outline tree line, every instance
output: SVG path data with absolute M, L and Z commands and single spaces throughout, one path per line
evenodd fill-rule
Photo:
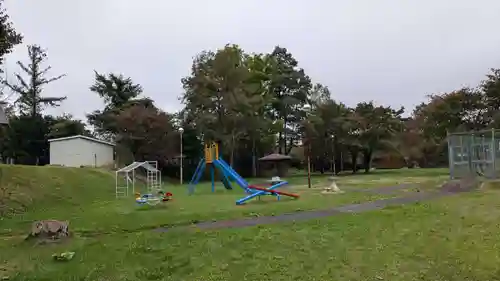
M 245 175 L 258 175 L 258 158 L 270 153 L 292 155 L 294 166 L 301 167 L 306 156 L 310 157 L 316 171 L 339 173 L 344 170 L 369 172 L 372 167 L 396 167 L 409 166 L 433 167 L 447 164 L 446 136 L 448 132 L 496 128 L 500 127 L 500 69 L 491 69 L 480 84 L 473 88 L 463 88 L 447 93 L 434 94 L 411 111 L 392 107 L 371 101 L 363 101 L 352 107 L 332 98 L 329 88 L 321 83 L 314 82 L 287 48 L 278 45 L 268 53 L 250 53 L 235 45 L 227 45 L 215 50 L 201 51 L 193 60 L 190 73 L 180 81 L 183 87 L 181 98 L 183 107 L 179 112 L 169 113 L 156 106 L 154 101 L 146 96 L 142 87 L 131 78 L 119 73 L 94 73 L 95 80 L 88 90 L 103 99 L 105 106 L 87 114 L 87 124 L 68 115 L 52 116 L 43 113 L 44 108 L 58 106 L 67 97 L 53 97 L 45 93 L 44 86 L 64 79 L 64 75 L 49 76 L 46 51 L 38 45 L 29 45 L 26 62 L 18 62 L 19 72 L 14 74 L 15 82 L 2 81 L 4 98 L 12 96 L 15 101 L 4 104 L 11 124 L 2 131 L 2 159 L 13 158 L 16 163 L 41 165 L 48 163 L 48 139 L 79 134 L 92 136 L 116 142 L 118 160 L 122 163 L 146 160 L 157 160 L 168 175 L 176 176 L 179 157 L 185 156 L 188 171 L 193 168 L 202 155 L 203 142 L 219 141 L 223 157 Z M 13 47 L 22 42 L 23 37 L 16 32 L 5 11 L 0 14 L 0 35 L 6 44 L 0 44 L 0 64 Z M 180 151 L 180 128 L 184 128 L 182 136 L 184 149 Z

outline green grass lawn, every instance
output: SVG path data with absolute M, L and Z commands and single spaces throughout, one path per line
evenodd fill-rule
M 175 228 L 163 234 L 152 229 L 164 225 L 187 225 L 193 222 L 272 215 L 301 210 L 321 209 L 379 198 L 384 196 L 348 191 L 352 187 L 367 187 L 388 186 L 404 183 L 423 182 L 426 188 L 434 188 L 446 178 L 446 170 L 432 169 L 377 171 L 370 175 L 340 176 L 337 183 L 346 193 L 338 195 L 321 195 L 320 190 L 327 182 L 325 176 L 313 176 L 313 189 L 306 188 L 307 178 L 290 177 L 291 189 L 301 195 L 300 200 L 283 200 L 277 203 L 272 197 L 243 206 L 235 206 L 234 201 L 244 195 L 240 190 L 226 191 L 219 184 L 218 192 L 211 194 L 209 184 L 200 184 L 193 196 L 187 196 L 185 187 L 169 186 L 176 200 L 158 208 L 138 208 L 132 199 L 114 200 L 114 180 L 109 174 L 97 170 L 23 167 L 21 169 L 9 167 L 2 181 L 15 182 L 19 192 L 32 199 L 22 214 L 0 220 L 0 277 L 9 276 L 10 280 L 433 280 L 498 280 L 500 253 L 499 221 L 500 215 L 500 191 L 492 187 L 485 187 L 480 191 L 443 198 L 432 201 L 359 214 L 345 214 L 311 221 L 212 231 L 201 231 L 194 228 Z M 74 237 L 61 244 L 39 245 L 23 241 L 20 234 L 28 232 L 30 221 L 49 218 L 70 219 Z M 63 251 L 76 251 L 74 259 L 68 262 L 54 262 L 50 255 Z
M 132 231 L 162 226 L 185 225 L 197 222 L 281 214 L 291 212 L 329 208 L 350 203 L 356 203 L 392 196 L 348 191 L 350 187 L 388 186 L 407 182 L 425 182 L 432 186 L 444 176 L 435 176 L 436 171 L 402 170 L 386 176 L 387 171 L 381 171 L 381 174 L 338 177 L 338 185 L 347 192 L 337 195 L 325 195 L 320 192 L 329 184 L 326 176 L 313 176 L 313 188 L 308 189 L 306 177 L 293 177 L 289 179 L 290 185 L 286 190 L 300 194 L 301 198 L 297 200 L 284 197 L 279 201 L 269 195 L 259 200 L 253 200 L 242 206 L 236 206 L 235 201 L 245 195 L 241 189 L 234 184 L 234 190 L 228 192 L 218 183 L 216 193 L 211 193 L 210 183 L 198 184 L 195 195 L 189 196 L 185 186 L 166 185 L 165 189 L 174 193 L 174 201 L 156 206 L 138 206 L 133 197 L 116 200 L 114 192 L 114 175 L 93 169 L 72 169 L 56 167 L 25 167 L 5 166 L 6 180 L 13 184 L 30 203 L 28 211 L 8 219 L 3 219 L 0 225 L 0 234 L 19 235 L 25 233 L 32 221 L 51 218 L 70 221 L 72 230 L 84 234 L 90 235 L 102 233 Z
M 489 189 L 471 194 L 462 194 L 433 201 L 360 214 L 345 214 L 330 218 L 306 222 L 204 232 L 189 231 L 118 233 L 96 237 L 81 237 L 60 245 L 35 246 L 15 240 L 0 242 L 0 255 L 5 275 L 9 274 L 12 280 L 433 280 L 497 280 L 500 258 L 500 239 L 498 235 L 500 214 L 499 191 Z M 77 252 L 73 261 L 62 263 L 53 262 L 50 257 L 53 253 L 68 250 Z

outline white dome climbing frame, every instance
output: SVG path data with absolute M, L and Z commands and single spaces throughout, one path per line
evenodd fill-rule
M 120 169 L 115 172 L 116 192 L 116 197 L 129 196 L 129 188 L 132 188 L 132 193 L 135 193 L 135 186 L 136 170 L 140 168 L 144 169 L 146 172 L 146 186 L 149 193 L 152 193 L 161 189 L 161 172 L 158 168 L 158 161 L 146 161 L 142 162 L 134 162 L 127 166 Z

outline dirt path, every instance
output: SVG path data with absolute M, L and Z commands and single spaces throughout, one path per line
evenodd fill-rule
M 342 189 L 346 191 L 361 192 L 372 193 L 376 194 L 385 195 L 399 193 L 406 190 L 417 187 L 420 185 L 417 183 L 406 183 L 397 185 L 392 186 L 374 187 L 346 187 Z
M 357 213 L 382 209 L 389 206 L 409 204 L 427 200 L 436 199 L 441 197 L 448 196 L 458 193 L 459 191 L 454 192 L 446 191 L 436 191 L 432 192 L 421 192 L 409 193 L 408 195 L 394 198 L 390 198 L 356 204 L 351 204 L 324 210 L 297 212 L 274 216 L 265 216 L 256 218 L 231 220 L 212 222 L 202 222 L 196 224 L 193 226 L 201 230 L 211 230 L 229 228 L 238 228 L 261 225 L 298 221 L 317 219 L 345 213 Z M 159 228 L 155 230 L 161 232 L 166 232 L 172 229 L 180 229 L 177 227 L 171 228 Z M 466 192 L 471 190 L 462 190 Z

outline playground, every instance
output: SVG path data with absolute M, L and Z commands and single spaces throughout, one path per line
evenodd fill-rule
M 235 201 L 237 205 L 243 205 L 248 201 L 257 198 L 259 199 L 264 196 L 274 196 L 278 201 L 283 196 L 296 199 L 300 197 L 298 194 L 288 192 L 278 191 L 278 188 L 288 185 L 288 182 L 277 178 L 270 181 L 268 186 L 258 186 L 254 184 L 251 185 L 244 179 L 227 163 L 220 157 L 218 144 L 214 142 L 206 144 L 204 150 L 205 157 L 201 159 L 189 184 L 189 194 L 194 195 L 195 185 L 198 184 L 208 166 L 210 172 L 211 182 L 211 191 L 215 193 L 215 170 L 218 170 L 221 175 L 221 181 L 225 189 L 230 190 L 234 189 L 231 182 L 234 182 L 248 195 Z
M 68 280 L 77 277 L 83 280 L 172 280 L 294 280 L 323 280 L 332 278 L 336 280 L 411 280 L 417 278 L 425 280 L 446 280 L 476 278 L 491 280 L 494 269 L 500 260 L 496 225 L 499 215 L 496 185 L 483 187 L 481 192 L 464 193 L 421 201 L 389 205 L 377 210 L 350 213 L 346 212 L 325 213 L 329 210 L 383 200 L 391 200 L 417 193 L 425 194 L 436 191 L 448 177 L 446 169 L 427 169 L 378 171 L 370 175 L 340 176 L 336 180 L 342 194 L 322 194 L 323 188 L 329 184 L 329 176 L 313 175 L 311 190 L 307 186 L 307 179 L 304 175 L 288 176 L 286 185 L 277 190 L 299 195 L 299 199 L 285 196 L 279 200 L 271 193 L 238 205 L 237 201 L 249 195 L 231 179 L 233 189 L 227 190 L 223 183 L 217 182 L 213 193 L 211 182 L 197 184 L 191 196 L 187 186 L 170 186 L 164 190 L 173 193 L 173 200 L 152 205 L 137 205 L 132 191 L 128 197 L 116 198 L 114 174 L 94 169 L 67 169 L 55 167 L 5 167 L 3 180 L 21 188 L 22 194 L 29 195 L 23 215 L 3 219 L 0 225 L 0 277 L 9 276 L 10 280 Z M 34 245 L 23 240 L 31 221 L 48 218 L 69 220 L 72 236 L 68 241 L 50 245 Z M 51 255 L 67 251 L 75 252 L 73 260 L 66 262 L 54 262 Z M 302 214 L 307 217 L 312 212 L 324 214 L 304 219 L 282 220 L 284 214 Z M 147 186 L 136 185 L 136 192 L 148 192 Z M 261 221 L 254 225 L 237 225 L 241 221 L 246 222 Z M 35 189 L 41 182 L 45 189 Z M 478 237 L 484 242 L 476 244 Z M 263 184 L 271 185 L 261 178 Z M 479 254 L 484 258 L 476 259 Z

